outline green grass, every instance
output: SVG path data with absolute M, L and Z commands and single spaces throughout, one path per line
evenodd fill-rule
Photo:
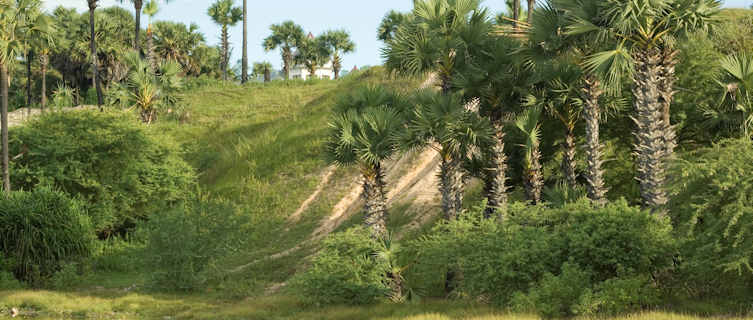
M 512 314 L 487 306 L 461 301 L 427 300 L 417 303 L 401 304 L 383 303 L 367 306 L 340 306 L 320 307 L 302 304 L 299 300 L 288 296 L 259 297 L 232 301 L 209 298 L 205 295 L 182 295 L 133 293 L 120 290 L 99 290 L 61 293 L 48 291 L 14 291 L 0 292 L 0 319 L 6 318 L 11 307 L 16 307 L 27 317 L 37 319 L 222 319 L 274 320 L 293 319 L 299 320 L 314 319 L 341 320 L 364 319 L 391 320 L 434 320 L 457 319 L 480 320 L 533 320 L 541 318 L 532 315 Z M 698 317 L 674 313 L 648 312 L 633 315 L 599 319 L 628 320 L 685 320 L 708 319 L 744 319 L 732 317 Z

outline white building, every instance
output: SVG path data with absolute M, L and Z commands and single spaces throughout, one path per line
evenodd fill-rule
M 312 77 L 307 68 L 303 65 L 297 64 L 291 67 L 290 74 L 290 79 L 299 79 L 306 80 Z M 324 65 L 317 68 L 315 71 L 314 77 L 321 79 L 334 79 L 334 72 L 331 60 Z M 308 36 L 309 39 L 314 39 L 313 34 L 309 33 Z M 298 52 L 295 52 L 294 55 L 298 55 Z

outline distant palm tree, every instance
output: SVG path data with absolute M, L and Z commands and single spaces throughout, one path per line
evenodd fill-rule
M 263 76 L 264 82 L 268 82 L 272 79 L 270 79 L 270 74 L 272 67 L 271 63 L 264 61 L 266 62 L 257 62 L 253 64 L 252 73 L 252 77 L 257 78 L 257 79 Z
M 326 38 L 322 36 L 314 38 L 307 38 L 298 45 L 298 53 L 293 60 L 298 64 L 303 65 L 309 73 L 310 77 L 316 77 L 315 73 L 317 69 L 327 63 L 332 55 L 331 49 L 327 42 Z
M 87 0 L 89 11 L 90 40 L 90 49 L 93 77 L 92 81 L 96 89 L 97 97 L 97 102 L 98 106 L 102 111 L 103 97 L 101 86 L 101 82 L 99 76 L 97 50 L 96 51 L 95 18 L 95 10 L 97 7 L 98 0 Z
M 155 50 L 153 40 L 153 35 L 152 20 L 154 16 L 158 13 L 159 9 L 157 2 L 157 0 L 150 0 L 143 9 L 144 13 L 149 16 L 149 21 L 147 29 L 147 41 L 146 56 L 149 63 L 153 70 L 155 70 L 157 65 L 157 58 L 155 54 Z
M 242 8 L 243 12 L 243 29 L 242 52 L 242 57 L 241 80 L 242 83 L 246 83 L 248 80 L 248 32 L 247 27 L 248 23 L 247 4 L 247 0 L 243 0 L 243 4 Z
M 264 50 L 269 51 L 280 48 L 283 64 L 283 71 L 286 80 L 289 80 L 289 75 L 293 62 L 293 48 L 300 46 L 302 42 L 306 40 L 304 33 L 303 28 L 292 21 L 286 21 L 280 24 L 275 24 L 270 27 L 272 34 L 263 41 Z
M 335 31 L 328 31 L 323 36 L 326 44 L 332 53 L 332 62 L 334 74 L 334 79 L 338 79 L 340 71 L 342 67 L 342 59 L 341 54 L 353 52 L 355 49 L 355 43 L 350 39 L 350 35 L 344 30 L 337 30 Z
M 375 238 L 384 238 L 387 234 L 386 226 L 387 212 L 386 184 L 384 178 L 383 162 L 389 159 L 398 152 L 397 136 L 403 130 L 405 122 L 404 109 L 399 103 L 400 99 L 394 94 L 381 87 L 357 88 L 356 93 L 341 100 L 337 109 L 341 111 L 330 122 L 330 134 L 327 146 L 327 156 L 330 162 L 344 166 L 357 165 L 363 177 L 363 194 L 366 214 L 364 223 Z
M 243 12 L 241 8 L 233 7 L 234 1 L 232 0 L 218 0 L 208 8 L 208 13 L 209 15 L 215 23 L 221 25 L 222 29 L 222 49 L 223 51 L 222 64 L 221 68 L 223 73 L 223 80 L 228 80 L 229 54 L 230 49 L 229 46 L 229 32 L 228 27 L 236 25 L 243 17 Z
M 533 205 L 541 203 L 541 196 L 544 184 L 542 172 L 540 145 L 541 126 L 539 120 L 541 113 L 541 109 L 537 107 L 532 107 L 524 111 L 515 121 L 515 125 L 523 134 L 525 138 L 525 143 L 523 143 L 525 157 L 524 168 L 524 184 L 527 198 Z
M 398 28 L 409 20 L 410 18 L 409 14 L 405 14 L 394 10 L 390 10 L 384 17 L 378 28 L 377 34 L 377 38 L 382 41 L 386 42 L 391 41 L 394 37 L 396 33 Z

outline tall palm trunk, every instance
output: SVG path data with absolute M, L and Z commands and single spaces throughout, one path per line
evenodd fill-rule
M 9 83 L 7 66 L 4 63 L 0 62 L 0 125 L 1 127 L 0 132 L 2 143 L 2 169 L 3 189 L 7 195 L 11 190 L 9 175 L 9 167 L 8 120 L 8 89 Z
M 264 82 L 266 83 L 271 81 L 271 74 L 269 68 L 265 67 L 264 74 Z
M 147 29 L 147 38 L 146 49 L 147 53 L 146 54 L 148 63 L 153 73 L 157 70 L 157 61 L 155 53 L 155 49 L 153 43 L 153 34 L 152 27 L 150 24 Z
M 140 41 L 139 43 L 140 33 L 141 12 L 142 10 L 143 0 L 135 0 L 133 1 L 135 12 L 135 23 L 134 42 L 133 46 L 136 51 L 139 52 L 140 50 Z
M 532 23 L 533 19 L 533 13 L 535 6 L 535 0 L 528 0 L 527 2 L 528 6 L 527 23 L 530 24 Z
M 46 107 L 47 101 L 46 90 L 46 79 L 47 67 L 49 63 L 49 56 L 46 52 L 40 55 L 40 61 L 42 77 L 41 86 L 41 111 L 44 112 Z
M 243 24 L 242 57 L 242 67 L 241 82 L 245 84 L 248 80 L 248 43 L 247 22 L 248 18 L 247 11 L 247 0 L 243 0 Z
M 34 54 L 34 50 L 28 50 L 26 56 L 27 83 L 26 90 L 27 88 L 26 96 L 27 94 L 26 106 L 30 115 L 30 110 L 32 103 L 32 62 Z
M 487 208 L 485 212 L 485 217 L 490 218 L 495 212 L 504 216 L 504 211 L 508 201 L 506 184 L 507 178 L 506 174 L 507 168 L 507 158 L 504 152 L 504 133 L 502 125 L 495 123 L 495 137 L 494 144 L 490 151 L 490 156 L 489 167 L 486 173 L 484 190 L 487 200 Z
M 223 55 L 222 62 L 223 80 L 227 81 L 228 79 L 229 54 L 229 40 L 228 27 L 225 23 L 222 27 L 222 43 Z
M 576 162 L 575 158 L 576 154 L 576 149 L 574 127 L 568 127 L 566 130 L 566 135 L 565 140 L 563 145 L 564 151 L 563 159 L 562 164 L 562 169 L 565 175 L 566 180 L 569 187 L 574 188 L 577 186 L 576 166 Z
M 660 101 L 662 105 L 662 118 L 665 126 L 671 126 L 670 113 L 670 107 L 673 100 L 674 93 L 675 71 L 675 67 L 677 63 L 676 58 L 678 51 L 666 47 L 662 49 L 662 54 L 660 78 L 659 91 L 660 89 Z M 668 156 L 670 156 L 672 152 L 674 141 L 665 141 L 668 147 Z
M 288 47 L 287 47 L 282 50 L 283 66 L 283 70 L 285 75 L 285 79 L 288 80 L 290 79 L 290 69 L 292 62 L 292 48 Z
M 363 186 L 363 196 L 365 200 L 365 208 L 366 214 L 364 222 L 365 226 L 370 230 L 374 238 L 381 238 L 385 236 L 387 232 L 386 227 L 387 203 L 386 198 L 384 177 L 384 173 L 381 164 L 367 170 L 363 170 L 364 181 Z
M 513 9 L 512 7 L 513 13 L 513 28 L 516 30 L 520 29 L 519 28 L 518 21 L 520 17 L 519 18 L 520 10 L 520 0 L 513 0 Z
M 637 114 L 634 120 L 637 126 L 636 131 L 637 174 L 644 206 L 657 210 L 661 210 L 663 206 L 667 204 L 668 198 L 665 188 L 665 172 L 666 158 L 674 148 L 674 133 L 672 128 L 664 124 L 662 112 L 663 108 L 660 89 L 665 81 L 662 76 L 662 55 L 659 49 L 648 49 L 634 52 L 633 56 L 635 64 L 633 95 Z
M 527 157 L 524 172 L 524 185 L 527 198 L 534 205 L 541 203 L 541 195 L 544 183 L 542 172 L 542 167 L 540 161 L 541 155 L 538 143 L 533 145 L 531 150 L 528 150 L 529 153 Z
M 584 86 L 582 90 L 584 98 L 584 116 L 586 124 L 586 145 L 587 167 L 586 176 L 588 197 L 595 203 L 602 205 L 606 202 L 606 194 L 607 190 L 604 184 L 602 165 L 602 145 L 600 144 L 599 129 L 600 114 L 599 97 L 603 92 L 600 87 L 600 83 L 594 76 L 589 76 L 584 79 Z
M 89 0 L 89 12 L 90 34 L 90 50 L 92 62 L 93 76 L 93 83 L 95 87 L 97 95 L 97 104 L 101 111 L 103 111 L 102 107 L 103 101 L 102 91 L 99 78 L 98 71 L 98 60 L 96 51 L 95 28 L 94 21 L 95 23 L 95 17 L 96 1 L 92 0 Z
M 449 220 L 457 218 L 462 208 L 463 175 L 460 161 L 452 159 L 446 156 L 442 156 L 442 160 L 440 166 L 440 181 L 441 203 L 444 219 Z

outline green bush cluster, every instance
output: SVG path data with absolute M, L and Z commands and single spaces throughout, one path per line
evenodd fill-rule
M 410 250 L 419 262 L 408 272 L 408 277 L 420 277 L 427 283 L 443 283 L 447 270 L 461 275 L 455 277 L 457 292 L 471 297 L 482 298 L 499 305 L 535 310 L 546 316 L 567 316 L 597 312 L 623 312 L 651 304 L 653 300 L 651 283 L 647 281 L 654 273 L 666 270 L 671 266 L 675 244 L 668 219 L 658 218 L 648 212 L 630 206 L 624 201 L 615 202 L 602 208 L 594 207 L 583 201 L 552 209 L 539 206 L 511 205 L 505 221 L 483 219 L 481 212 L 475 212 L 462 219 L 440 224 L 429 234 L 413 243 Z
M 91 111 L 49 113 L 27 124 L 12 129 L 10 151 L 14 158 L 10 172 L 12 184 L 16 189 L 30 190 L 40 185 L 50 185 L 70 195 L 84 200 L 95 229 L 102 236 L 127 230 L 152 213 L 186 199 L 193 191 L 196 179 L 194 172 L 182 158 L 176 145 L 169 138 L 150 133 L 133 119 L 122 113 L 115 113 Z
M 385 277 L 390 270 L 388 260 L 378 258 L 378 253 L 385 250 L 383 243 L 370 237 L 370 233 L 362 227 L 354 227 L 344 232 L 332 234 L 324 242 L 321 250 L 313 260 L 311 267 L 305 272 L 295 278 L 293 288 L 307 301 L 318 304 L 364 304 L 371 303 L 381 297 L 386 297 L 391 290 Z
M 0 250 L 4 255 L 0 271 L 11 271 L 17 279 L 36 284 L 58 272 L 63 264 L 76 261 L 89 256 L 92 252 L 95 240 L 92 225 L 82 206 L 78 201 L 70 199 L 66 194 L 43 187 L 28 192 L 16 191 L 4 197 L 0 197 Z M 8 276 L 0 274 L 3 279 Z
M 229 202 L 220 200 L 194 199 L 161 214 L 153 216 L 140 230 L 146 242 L 144 258 L 145 265 L 150 267 L 149 283 L 152 287 L 170 290 L 189 291 L 203 288 L 210 280 L 218 278 L 228 270 L 224 270 L 217 264 L 218 260 L 241 248 L 248 235 L 245 231 L 249 223 L 247 215 Z

